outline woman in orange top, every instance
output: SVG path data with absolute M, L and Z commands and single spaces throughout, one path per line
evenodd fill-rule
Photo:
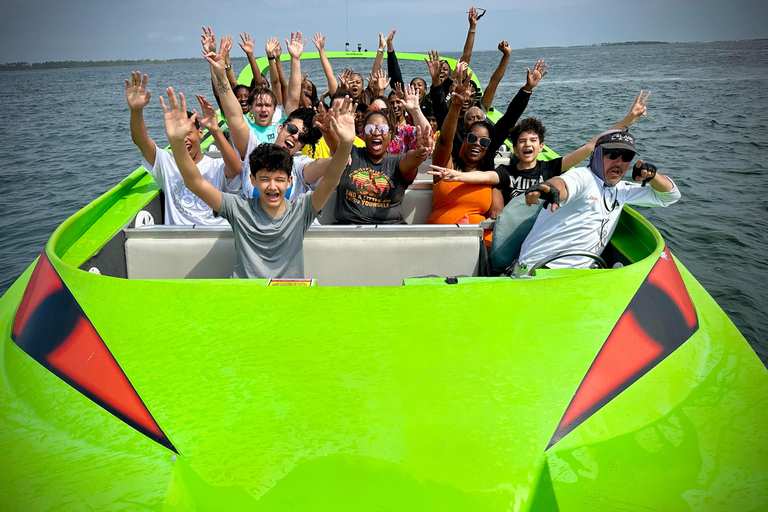
M 493 169 L 492 158 L 486 158 L 487 149 L 493 136 L 493 126 L 485 120 L 475 122 L 470 127 L 461 147 L 459 160 L 455 161 L 451 158 L 454 135 L 458 122 L 460 109 L 466 98 L 472 96 L 469 86 L 471 71 L 465 80 L 456 84 L 451 100 L 451 106 L 442 127 L 433 155 L 433 165 L 460 170 L 464 172 L 481 170 L 486 171 Z M 494 200 L 496 209 L 503 210 L 503 199 L 500 192 L 489 185 L 442 181 L 438 173 L 433 173 L 433 211 L 428 220 L 427 224 L 479 224 L 493 208 Z M 486 244 L 490 245 L 491 231 L 487 230 L 484 237 Z

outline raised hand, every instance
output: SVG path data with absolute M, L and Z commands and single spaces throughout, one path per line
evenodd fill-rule
M 149 89 L 147 89 L 147 76 L 145 73 L 142 78 L 141 72 L 137 71 L 135 72 L 131 72 L 131 81 L 125 78 L 126 90 L 126 98 L 128 105 L 131 110 L 142 110 L 149 102 L 151 98 L 151 94 Z
M 254 49 L 254 42 L 248 33 L 243 33 L 245 34 L 240 34 L 241 41 L 239 45 L 246 55 L 253 55 Z
M 302 33 L 299 31 L 291 32 L 290 40 L 286 39 L 286 43 L 288 52 L 292 58 L 299 59 L 302 55 L 304 46 L 307 41 L 302 39 Z
M 423 131 L 421 127 L 417 127 L 416 144 L 416 149 L 417 153 L 420 158 L 427 158 L 433 151 L 435 144 L 434 138 L 432 135 L 431 127 L 428 131 Z
M 197 115 L 201 126 L 210 132 L 215 132 L 218 128 L 218 117 L 216 111 L 209 101 L 205 99 L 202 95 L 197 94 L 196 97 L 200 105 L 202 115 Z M 193 113 L 198 114 L 197 109 Z
M 459 61 L 451 74 L 451 78 L 454 80 L 458 79 L 462 81 L 464 74 L 468 68 L 468 63 L 464 61 Z
M 387 77 L 386 71 L 380 69 L 374 73 L 370 73 L 367 79 L 369 86 L 373 89 L 376 94 L 382 94 L 389 85 L 391 79 Z
M 340 85 L 345 89 L 349 89 L 348 85 L 354 72 L 351 68 L 344 68 L 338 75 Z
M 177 101 L 174 91 L 172 87 L 165 89 L 168 96 L 168 105 L 167 107 L 161 95 L 160 101 L 164 114 L 164 121 L 166 134 L 170 143 L 175 140 L 183 141 L 190 131 L 194 129 L 194 122 L 196 118 L 196 114 L 189 118 L 187 116 L 187 111 L 185 99 L 183 93 L 179 93 L 179 100 Z
M 330 113 L 329 118 L 330 126 L 342 143 L 352 144 L 355 138 L 355 120 L 354 115 L 355 109 L 355 105 L 349 97 L 346 95 L 341 105 L 336 105 Z
M 280 44 L 279 40 L 275 37 L 271 37 L 266 41 L 265 46 L 265 54 L 269 57 L 275 57 L 278 48 L 280 48 Z
M 209 25 L 208 27 L 202 26 L 203 33 L 201 36 L 201 42 L 203 49 L 203 54 L 214 53 L 216 52 L 216 40 L 214 35 Z
M 453 91 L 453 95 L 459 99 L 463 102 L 471 100 L 471 96 L 472 92 L 470 89 L 470 84 L 473 73 L 469 72 L 464 80 L 459 80 L 456 84 Z
M 379 33 L 379 44 L 378 48 L 384 48 L 386 43 L 386 39 L 383 34 L 384 33 Z
M 402 87 L 402 83 L 399 82 L 394 85 L 393 90 L 398 98 L 402 100 L 404 100 L 405 96 Z
M 523 88 L 527 91 L 530 92 L 548 72 L 546 69 L 547 64 L 542 60 L 538 60 L 535 65 L 533 71 L 527 68 L 526 84 Z
M 331 131 L 330 120 L 332 116 L 330 112 L 326 108 L 322 102 L 318 104 L 318 109 L 313 119 L 313 125 L 317 128 L 323 133 L 327 133 Z
M 498 48 L 505 56 L 509 57 L 511 54 L 511 48 L 509 44 L 506 40 L 504 40 L 499 43 Z
M 647 115 L 647 108 L 645 105 L 646 100 L 647 100 L 651 93 L 650 91 L 643 97 L 643 90 L 640 91 L 633 104 L 629 112 L 624 120 L 627 128 L 633 124 L 641 117 Z
M 440 82 L 441 62 L 440 64 L 439 52 L 435 50 L 430 50 L 428 59 L 426 58 L 424 59 L 428 66 L 430 77 L 431 75 L 434 84 L 439 84 Z
M 319 52 L 323 52 L 325 48 L 325 35 L 324 37 L 320 32 L 316 33 L 312 39 L 312 41 Z
M 393 28 L 389 35 L 388 35 L 386 39 L 387 49 L 390 52 L 394 51 L 393 42 L 394 37 L 396 33 L 396 28 Z
M 226 37 L 221 40 L 220 48 L 218 53 L 208 53 L 205 57 L 214 73 L 218 76 L 224 78 L 226 74 L 226 63 L 229 57 L 229 51 L 231 47 L 231 39 L 229 42 Z
M 404 97 L 405 105 L 406 109 L 410 110 L 414 110 L 419 108 L 419 96 L 414 86 L 409 84 L 405 86 L 404 93 Z M 400 85 L 399 82 L 396 86 Z
M 482 15 L 480 15 L 475 7 L 471 7 L 468 14 L 468 18 L 470 29 L 475 29 L 478 22 Z

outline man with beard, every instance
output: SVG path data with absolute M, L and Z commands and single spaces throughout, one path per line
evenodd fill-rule
M 585 251 L 600 256 L 616 228 L 624 204 L 666 207 L 680 199 L 680 192 L 671 179 L 657 172 L 656 167 L 640 160 L 634 165 L 632 175 L 635 183 L 621 181 L 637 151 L 634 136 L 627 131 L 611 130 L 598 137 L 588 167 L 570 170 L 562 175 L 532 186 L 526 195 L 526 203 L 530 206 L 544 199 L 544 207 L 539 214 L 530 233 L 523 243 L 519 259 L 520 263 L 530 266 L 544 259 L 565 251 Z M 557 259 L 548 264 L 548 268 L 590 268 L 595 260 L 585 256 L 571 256 Z

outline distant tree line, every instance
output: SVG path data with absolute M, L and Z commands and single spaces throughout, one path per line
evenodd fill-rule
M 48 69 L 75 68 L 100 67 L 136 65 L 185 63 L 192 62 L 201 62 L 200 58 L 176 58 L 178 59 L 158 60 L 151 60 L 147 59 L 141 60 L 118 60 L 96 61 L 49 61 L 40 63 L 18 62 L 6 63 L 0 64 L 0 71 L 12 71 L 25 70 Z

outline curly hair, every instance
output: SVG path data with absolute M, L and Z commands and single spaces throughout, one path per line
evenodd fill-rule
M 290 178 L 293 165 L 293 157 L 284 149 L 273 144 L 259 144 L 251 153 L 249 157 L 250 170 L 252 175 L 256 177 L 256 173 L 263 170 L 269 172 L 285 172 Z
M 509 138 L 513 145 L 516 144 L 521 134 L 527 132 L 533 132 L 537 134 L 539 138 L 539 142 L 543 144 L 546 131 L 546 129 L 540 120 L 531 117 L 522 120 L 511 130 Z
M 307 145 L 314 149 L 315 146 L 322 136 L 322 132 L 313 124 L 314 117 L 316 113 L 314 109 L 310 108 L 298 108 L 291 112 L 283 123 L 286 124 L 295 119 L 298 119 L 302 121 L 304 126 L 304 131 L 300 133 L 298 139 L 300 143 Z

